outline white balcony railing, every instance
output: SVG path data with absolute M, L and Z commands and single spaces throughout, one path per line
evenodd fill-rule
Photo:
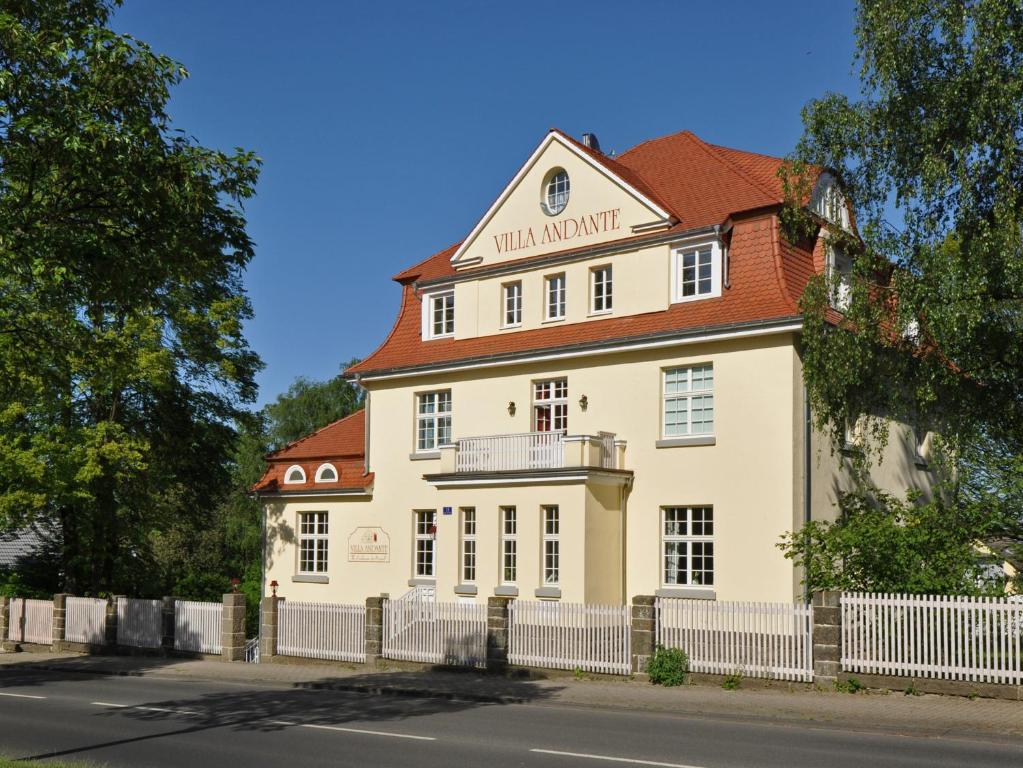
M 585 466 L 612 469 L 618 468 L 615 434 L 602 432 L 595 436 L 584 435 L 571 436 L 558 432 L 531 432 L 527 433 L 460 438 L 455 444 L 455 472 L 478 472 L 553 469 L 575 466 Z

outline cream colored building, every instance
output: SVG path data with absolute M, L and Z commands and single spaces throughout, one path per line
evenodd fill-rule
M 849 486 L 848 458 L 808 427 L 801 372 L 799 296 L 812 274 L 843 267 L 825 245 L 827 226 L 848 226 L 849 218 L 826 174 L 808 204 L 821 215 L 821 233 L 813 242 L 789 243 L 778 225 L 782 199 L 777 159 L 711 145 L 686 132 L 648 141 L 614 159 L 602 153 L 589 134 L 582 143 L 551 130 L 466 239 L 395 276 L 403 293 L 396 325 L 378 350 L 348 372 L 367 390 L 365 409 L 275 453 L 257 489 L 266 506 L 265 576 L 281 595 L 296 600 L 349 602 L 384 593 L 396 598 L 411 589 L 432 590 L 438 600 L 484 600 L 491 595 L 591 603 L 620 603 L 639 593 L 712 599 L 789 601 L 801 594 L 800 575 L 777 547 L 780 537 L 810 518 L 833 518 L 838 491 Z M 894 493 L 931 486 L 923 441 L 897 428 L 873 480 Z

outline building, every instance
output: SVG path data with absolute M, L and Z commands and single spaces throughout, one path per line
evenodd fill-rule
M 492 595 L 592 603 L 619 603 L 638 593 L 712 599 L 788 601 L 801 594 L 800 575 L 776 546 L 784 532 L 800 528 L 806 518 L 832 518 L 837 492 L 849 482 L 847 458 L 810 429 L 802 384 L 798 299 L 812 274 L 847 268 L 840 254 L 827 247 L 827 228 L 851 224 L 832 177 L 822 173 L 809 204 L 820 216 L 821 231 L 812 242 L 787 242 L 778 223 L 783 197 L 776 158 L 715 146 L 686 131 L 646 142 L 612 159 L 589 134 L 580 142 L 552 129 L 465 239 L 396 275 L 402 294 L 398 319 L 379 349 L 348 371 L 367 390 L 366 408 L 276 452 L 256 489 L 265 503 L 266 577 L 288 599 L 349 602 L 384 593 L 396 598 L 411 589 L 434 591 L 437 600 L 483 600 Z M 929 488 L 925 441 L 896 428 L 873 481 L 901 495 L 908 487 Z

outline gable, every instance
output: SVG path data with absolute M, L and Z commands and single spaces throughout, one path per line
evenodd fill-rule
M 637 188 L 636 180 L 627 180 L 614 172 L 612 160 L 602 161 L 596 153 L 552 130 L 455 253 L 451 261 L 455 269 L 470 266 L 484 266 L 561 251 L 569 248 L 599 244 L 670 226 L 674 222 L 670 212 Z M 544 208 L 546 182 L 556 170 L 566 171 L 570 183 L 565 208 L 553 214 Z

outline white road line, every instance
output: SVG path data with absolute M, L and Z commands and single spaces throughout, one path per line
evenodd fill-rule
M 90 704 L 101 706 L 119 708 L 128 708 L 146 711 L 150 711 L 186 715 L 197 715 L 201 713 L 193 711 L 183 710 L 137 705 L 120 704 L 95 701 Z
M 39 695 L 34 695 L 11 693 L 0 693 L 0 696 L 19 698 L 32 699 L 46 699 L 47 697 Z
M 379 736 L 383 736 L 416 740 L 429 741 L 435 741 L 436 737 L 431 737 L 416 735 L 388 732 L 323 725 L 280 721 L 271 721 L 271 724 L 277 725 L 336 731 Z
M 132 705 L 103 702 L 98 701 L 94 701 L 90 703 L 93 705 L 109 707 L 120 708 L 126 708 Z
M 529 751 L 537 753 L 599 760 L 651 766 L 657 766 L 663 768 L 701 768 L 698 766 L 652 761 L 637 759 L 561 751 L 540 749 L 532 749 Z

